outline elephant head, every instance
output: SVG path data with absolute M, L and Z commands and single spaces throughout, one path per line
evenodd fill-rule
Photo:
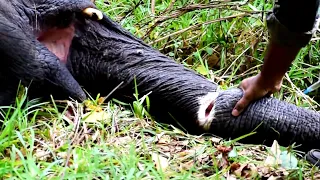
M 17 87 L 20 82 L 27 87 L 32 84 L 30 92 L 39 96 L 49 93 L 55 93 L 58 95 L 63 95 L 70 96 L 78 100 L 84 100 L 86 96 L 80 86 L 70 73 L 65 65 L 74 31 L 71 26 L 78 14 L 83 14 L 83 11 L 95 6 L 90 1 L 76 0 L 67 1 L 63 0 L 54 0 L 50 1 L 44 0 L 5 0 L 0 3 L 0 50 L 1 54 L 0 77 L 2 84 L 0 88 L 0 104 L 4 104 L 11 103 L 15 96 Z

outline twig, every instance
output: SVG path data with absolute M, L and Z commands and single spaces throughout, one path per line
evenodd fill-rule
M 252 14 L 256 14 L 270 12 L 268 11 L 250 11 L 244 10 L 239 7 L 240 4 L 233 4 L 225 3 L 221 4 L 214 3 L 210 4 L 195 4 L 184 7 L 182 7 L 174 11 L 172 11 L 170 15 L 164 16 L 159 16 L 155 21 L 155 22 L 146 33 L 142 38 L 143 40 L 150 35 L 151 32 L 158 26 L 167 20 L 177 18 L 187 13 L 198 10 L 209 9 L 214 9 L 212 8 L 221 9 L 228 9 L 243 12 Z M 173 0 L 170 5 L 173 6 L 173 5 L 175 1 Z M 163 14 L 167 11 L 165 10 L 162 14 Z
M 273 11 L 271 10 L 259 10 L 253 11 L 245 10 L 241 9 L 238 5 L 237 7 L 230 7 L 230 10 L 236 10 L 234 11 L 244 12 L 250 14 L 260 14 L 261 12 L 262 16 L 263 18 L 264 13 L 267 13 Z
M 151 12 L 153 17 L 155 14 L 155 3 L 156 5 L 155 0 L 151 0 Z
M 160 16 L 168 12 L 169 11 L 171 11 L 175 2 L 175 0 L 171 0 L 170 4 L 162 13 L 161 12 L 159 16 L 154 15 L 154 18 L 157 18 L 162 17 Z M 153 19 L 149 20 L 148 21 L 143 24 L 145 25 L 141 25 L 142 21 L 138 21 L 137 24 L 139 24 L 139 28 L 141 28 L 147 24 L 151 23 L 153 20 Z M 148 17 L 147 19 L 149 19 Z
M 65 163 L 65 167 L 67 167 L 71 156 L 71 150 L 73 149 L 72 145 L 74 144 L 75 140 L 76 139 L 80 137 L 78 136 L 82 133 L 79 132 L 80 120 L 81 115 L 78 114 L 82 112 L 83 112 L 81 107 L 80 107 L 78 103 L 76 103 L 77 108 L 77 112 L 74 112 L 75 116 L 74 119 L 75 123 L 74 136 L 70 143 L 70 145 L 67 152 L 67 158 Z M 62 180 L 65 175 L 65 169 L 64 172 L 62 174 Z
M 118 113 L 120 112 L 117 110 L 113 113 L 112 121 L 112 125 L 111 130 L 112 133 L 115 133 L 119 131 L 118 123 L 117 122 L 117 118 L 116 118 Z
M 122 21 L 127 17 L 139 6 L 144 2 L 141 0 L 136 4 L 135 5 L 132 9 L 127 11 L 127 12 L 124 13 L 127 14 L 120 19 L 120 23 Z
M 310 101 L 311 101 L 317 105 L 319 106 L 319 104 L 308 96 L 309 95 L 305 95 L 301 90 L 301 89 L 296 86 L 291 80 L 288 74 L 289 73 L 285 73 L 285 77 L 288 82 L 290 83 L 291 87 L 295 92 L 296 90 L 296 93 L 307 100 L 307 102 L 314 111 L 316 111 L 316 109 L 312 105 Z
M 173 19 L 181 16 L 187 13 L 192 11 L 204 9 L 209 8 L 215 8 L 225 6 L 230 6 L 227 4 L 218 4 L 220 5 L 214 4 L 210 4 L 208 5 L 192 5 L 185 7 L 180 8 L 172 12 L 171 15 L 167 16 L 161 16 L 156 19 L 155 22 L 146 33 L 142 38 L 143 39 L 144 39 L 148 36 L 149 36 L 152 31 L 159 25 L 164 22 L 170 19 Z
M 166 13 L 171 10 L 172 10 L 173 7 L 175 3 L 175 0 L 171 0 L 171 1 L 168 7 L 164 10 L 162 14 Z
M 156 40 L 150 43 L 149 45 L 152 45 L 156 43 L 172 36 L 173 36 L 184 33 L 185 32 L 190 30 L 194 30 L 200 27 L 201 26 L 211 24 L 213 23 L 222 21 L 231 19 L 239 17 L 243 17 L 251 15 L 247 13 L 242 13 L 240 14 L 235 15 L 224 17 L 225 18 L 220 18 L 208 21 L 203 23 L 197 24 L 181 30 L 175 32 L 163 37 Z
M 123 81 L 121 82 L 110 92 L 109 93 L 107 96 L 103 97 L 103 102 L 108 98 L 112 95 L 111 94 L 115 92 L 123 83 Z
M 92 129 L 88 129 L 90 130 L 85 130 L 87 131 L 83 133 L 79 138 L 76 143 L 76 145 L 79 145 L 80 142 L 84 140 L 84 138 L 87 138 L 85 137 L 93 131 Z

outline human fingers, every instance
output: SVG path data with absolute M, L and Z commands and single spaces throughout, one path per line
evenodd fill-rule
M 239 116 L 248 105 L 250 104 L 251 100 L 252 99 L 250 99 L 246 96 L 246 92 L 245 95 L 239 100 L 235 106 L 232 111 L 232 115 L 235 116 Z

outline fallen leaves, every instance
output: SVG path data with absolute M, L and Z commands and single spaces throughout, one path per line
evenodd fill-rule
M 265 160 L 262 167 L 259 169 L 261 169 L 261 173 L 263 177 L 268 178 L 268 180 L 283 178 L 288 176 L 289 175 L 288 170 L 297 168 L 298 162 L 297 158 L 290 152 L 286 151 L 281 151 L 280 146 L 277 141 L 274 141 L 270 149 L 269 155 L 268 156 Z
M 233 172 L 237 177 L 251 178 L 252 177 L 257 175 L 257 168 L 254 164 L 250 163 L 248 164 L 243 164 L 237 169 Z
M 89 112 L 83 115 L 83 118 L 85 122 L 96 123 L 102 121 L 110 122 L 111 120 L 111 115 L 108 113 L 104 111 L 97 112 L 93 111 L 94 112 Z
M 227 180 L 236 179 L 250 179 L 261 178 L 269 180 L 278 179 L 283 179 L 289 176 L 289 170 L 296 168 L 298 162 L 294 155 L 286 151 L 281 151 L 280 145 L 275 140 L 271 148 L 266 148 L 259 145 L 250 147 L 240 148 L 236 145 L 226 146 L 220 138 L 212 137 L 205 141 L 199 136 L 197 145 L 191 145 L 192 142 L 186 138 L 180 138 L 164 132 L 155 135 L 154 141 L 157 151 L 162 153 L 152 153 L 152 160 L 155 164 L 156 169 L 161 170 L 167 173 L 174 169 L 179 172 L 188 171 L 196 171 L 201 172 L 203 177 L 215 176 L 215 172 L 212 170 L 217 168 L 221 172 L 226 172 L 222 174 Z M 175 159 L 175 164 L 180 164 L 177 166 L 168 164 Z M 207 142 L 211 143 L 213 147 L 208 146 Z
M 278 141 L 274 141 L 273 144 L 270 149 L 270 155 L 268 156 L 264 162 L 264 165 L 267 166 L 275 166 L 281 164 L 280 153 L 281 155 L 280 145 L 276 142 Z
M 151 154 L 152 158 L 152 159 L 155 164 L 155 166 L 157 170 L 161 170 L 163 172 L 167 169 L 168 165 L 168 159 L 163 156 L 158 154 L 159 153 L 153 153 Z
M 229 158 L 234 158 L 238 157 L 237 149 L 233 146 L 216 145 L 216 149 L 217 147 L 217 151 L 215 154 L 219 161 L 219 168 L 221 169 L 225 169 L 229 168 L 229 172 L 225 175 L 227 179 L 236 179 L 239 177 L 247 179 L 250 179 L 258 174 L 258 171 L 256 166 L 252 163 L 245 163 L 241 164 L 240 162 L 231 162 L 234 161 Z
M 83 118 L 85 122 L 95 123 L 97 122 L 104 121 L 108 122 L 111 121 L 111 114 L 103 110 L 103 109 L 101 106 L 101 105 L 104 101 L 104 98 L 100 97 L 97 101 L 97 105 L 93 104 L 93 102 L 91 101 L 86 101 L 85 104 L 87 113 L 83 114 L 82 117 Z
M 174 154 L 178 154 L 182 152 L 183 149 L 187 146 L 189 142 L 188 140 L 184 140 L 180 141 L 176 140 L 169 135 L 168 135 L 164 133 L 159 133 L 161 134 L 156 135 L 156 141 L 155 139 L 156 147 L 159 149 L 164 153 Z M 186 153 L 185 151 L 184 153 Z
M 220 138 L 204 136 L 194 136 L 187 134 L 176 128 L 170 130 L 166 130 L 156 127 L 152 121 L 145 120 L 134 118 L 128 118 L 128 114 L 123 113 L 119 116 L 111 110 L 100 108 L 102 100 L 95 103 L 88 103 L 87 106 L 82 107 L 74 105 L 69 109 L 73 111 L 64 117 L 60 124 L 52 123 L 52 127 L 36 138 L 47 144 L 41 143 L 36 144 L 37 149 L 33 152 L 35 159 L 50 162 L 53 154 L 57 159 L 65 161 L 66 166 L 79 170 L 84 167 L 82 161 L 72 163 L 76 159 L 81 160 L 87 158 L 80 158 L 81 153 L 78 153 L 79 157 L 75 156 L 76 147 L 85 145 L 95 147 L 103 154 L 103 150 L 96 146 L 106 147 L 111 150 L 115 157 L 119 158 L 131 153 L 130 149 L 133 148 L 137 156 L 138 161 L 134 163 L 139 171 L 146 172 L 149 179 L 152 179 L 152 173 L 148 172 L 152 167 L 156 171 L 162 172 L 165 176 L 166 180 L 182 173 L 190 174 L 191 178 L 211 178 L 224 176 L 227 180 L 240 179 L 284 179 L 292 175 L 290 169 L 296 169 L 298 161 L 290 150 L 284 151 L 280 147 L 276 140 L 270 149 L 260 145 L 254 146 L 245 146 L 238 144 L 229 145 Z M 109 162 L 116 166 L 123 166 L 117 158 Z M 112 131 L 112 127 L 115 121 L 119 127 L 117 131 Z M 48 152 L 48 147 L 53 150 Z M 70 146 L 74 148 L 69 151 Z M 22 148 L 21 153 L 25 155 Z
M 223 169 L 227 168 L 230 164 L 229 159 L 228 161 L 228 156 L 229 152 L 231 152 L 233 148 L 232 147 L 228 147 L 221 145 L 219 145 L 215 148 L 217 148 L 217 152 L 214 154 L 219 157 L 220 157 L 219 160 L 219 168 L 223 168 Z
M 115 146 L 127 146 L 132 140 L 133 139 L 129 136 L 125 136 L 121 137 L 117 137 L 111 138 L 108 142 L 108 144 Z
M 237 153 L 237 149 L 231 146 L 216 145 L 217 152 L 213 155 L 218 159 L 218 166 L 221 170 L 225 169 L 226 170 L 229 168 L 228 172 L 223 175 L 228 179 L 239 179 L 237 178 L 246 179 L 251 179 L 255 177 L 263 178 L 268 180 L 279 179 L 283 179 L 289 176 L 289 171 L 297 168 L 298 161 L 294 154 L 286 150 L 282 151 L 277 141 L 274 142 L 269 151 L 265 151 L 265 150 L 258 147 L 248 148 L 244 149 Z M 254 160 L 261 163 L 254 162 L 256 163 L 251 162 L 255 159 L 241 162 L 241 156 L 249 157 L 254 154 L 260 149 L 268 156 L 261 160 L 261 157 Z M 233 158 L 239 159 L 235 163 Z
M 273 145 L 271 146 L 270 153 L 266 160 L 264 161 L 264 165 L 267 167 L 273 167 L 280 166 L 285 169 L 296 169 L 298 164 L 298 160 L 297 159 L 292 152 L 288 152 L 287 150 L 283 151 L 280 150 L 280 147 L 277 141 L 274 141 Z

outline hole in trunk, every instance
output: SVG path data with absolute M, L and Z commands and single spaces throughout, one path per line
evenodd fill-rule
M 205 117 L 208 117 L 213 108 L 214 105 L 212 101 L 206 109 L 205 112 Z

